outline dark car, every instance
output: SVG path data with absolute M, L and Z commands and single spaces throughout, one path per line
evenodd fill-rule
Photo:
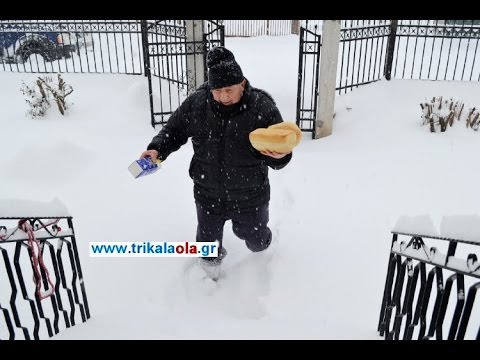
M 33 54 L 37 54 L 43 57 L 47 61 L 51 61 L 62 58 L 69 58 L 73 52 L 77 51 L 83 43 L 81 34 L 68 32 L 38 31 L 26 32 L 24 28 L 16 27 L 15 23 L 8 26 L 3 26 L 0 30 L 0 58 L 2 62 L 24 63 Z

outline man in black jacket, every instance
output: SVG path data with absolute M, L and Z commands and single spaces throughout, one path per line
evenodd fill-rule
M 194 184 L 194 195 L 197 211 L 198 224 L 196 238 L 198 242 L 219 242 L 219 256 L 215 258 L 201 258 L 204 268 L 210 266 L 217 268 L 227 253 L 222 244 L 224 223 L 231 219 L 233 232 L 245 242 L 247 247 L 254 252 L 265 250 L 271 243 L 272 233 L 268 226 L 269 214 L 270 187 L 268 177 L 268 167 L 276 170 L 284 167 L 292 158 L 292 153 L 284 154 L 266 151 L 260 152 L 253 148 L 249 140 L 249 133 L 258 128 L 264 128 L 283 121 L 280 113 L 272 97 L 264 91 L 251 86 L 231 52 L 223 47 L 216 47 L 207 54 L 208 80 L 186 99 L 171 116 L 167 123 L 153 139 L 141 156 L 165 161 L 170 154 L 180 148 L 191 137 L 194 150 L 194 154 L 188 170 Z

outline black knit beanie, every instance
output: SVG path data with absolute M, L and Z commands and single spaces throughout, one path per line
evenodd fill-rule
M 208 82 L 211 89 L 217 89 L 230 86 L 241 83 L 244 79 L 244 77 L 241 68 L 235 60 L 233 53 L 224 47 L 219 46 L 212 49 L 208 52 L 207 56 L 208 78 Z

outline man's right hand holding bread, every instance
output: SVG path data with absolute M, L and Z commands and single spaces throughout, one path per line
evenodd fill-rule
M 280 159 L 284 157 L 290 153 L 291 152 L 285 153 L 280 153 L 272 151 L 267 150 L 264 150 L 260 151 L 260 153 L 266 156 L 269 156 L 276 159 Z

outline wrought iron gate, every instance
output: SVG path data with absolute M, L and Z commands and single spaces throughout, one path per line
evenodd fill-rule
M 336 80 L 336 89 L 339 94 L 355 87 L 377 81 L 384 76 L 385 57 L 390 31 L 390 22 L 383 20 L 343 20 L 341 23 L 339 57 Z M 312 132 L 314 136 L 314 124 L 317 110 L 319 73 L 321 54 L 321 30 L 317 23 L 310 24 L 307 20 L 305 26 L 300 28 L 300 42 L 297 100 L 297 125 L 304 131 Z
M 461 340 L 480 339 L 480 330 L 478 318 L 478 300 L 475 304 L 476 293 L 480 290 L 480 264 L 477 256 L 479 243 L 474 241 L 400 232 L 391 232 L 393 234 L 378 328 L 379 333 L 387 340 L 426 340 L 430 339 Z
M 387 48 L 393 39 L 390 38 L 391 28 L 391 20 L 343 20 L 341 23 L 339 57 L 339 61 L 337 72 L 336 89 L 339 94 L 344 93 L 354 88 L 380 80 L 384 75 L 384 71 L 386 59 Z
M 186 97 L 206 76 L 206 54 L 210 48 L 224 45 L 224 27 L 219 21 L 205 20 L 201 23 L 201 29 L 195 28 L 192 21 L 182 20 L 155 20 L 155 21 L 142 21 L 142 27 L 145 69 L 145 73 L 148 78 L 151 115 L 151 123 L 153 127 L 165 124 L 170 116 Z
M 90 313 L 72 218 L 68 216 L 46 217 L 0 217 L 0 276 L 0 318 L 0 340 L 39 340 L 49 338 L 68 328 L 87 321 L 90 317 Z
M 308 20 L 305 28 L 301 26 L 300 31 L 299 67 L 298 75 L 297 104 L 296 124 L 303 131 L 311 132 L 314 136 L 314 125 L 317 109 L 319 71 L 321 44 L 321 36 L 319 33 L 318 25 L 315 25 L 312 30 L 308 30 Z

